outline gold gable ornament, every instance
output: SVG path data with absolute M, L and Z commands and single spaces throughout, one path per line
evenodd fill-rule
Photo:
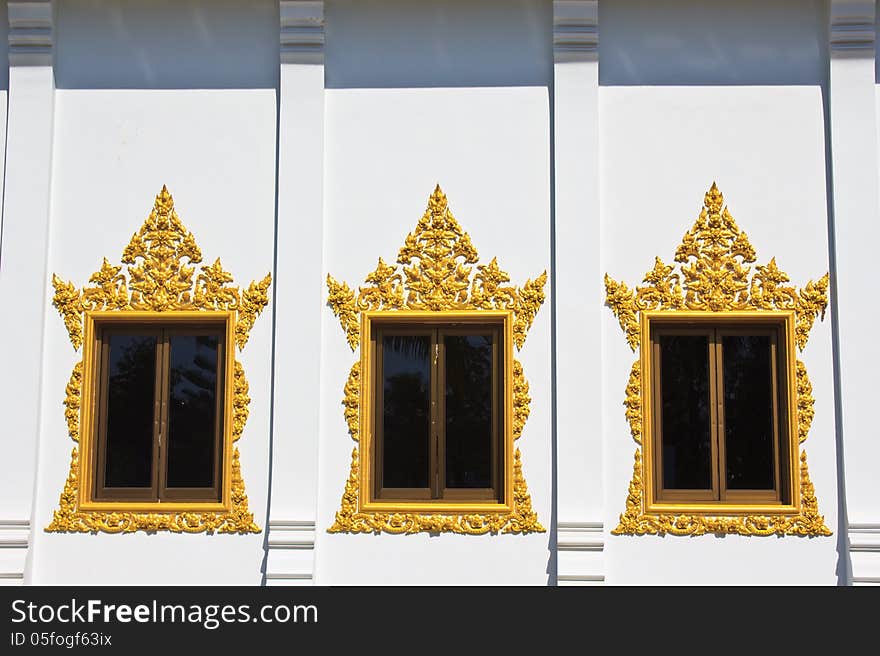
M 368 275 L 356 294 L 345 282 L 340 283 L 327 274 L 328 304 L 340 322 L 353 352 L 361 342 L 360 323 L 361 313 L 376 311 L 426 311 L 430 312 L 504 310 L 513 314 L 513 342 L 519 350 L 545 297 L 546 271 L 521 287 L 509 286 L 510 275 L 501 270 L 495 257 L 488 264 L 480 265 L 477 251 L 449 209 L 446 197 L 438 184 L 429 199 L 427 209 L 400 249 L 395 266 L 386 264 L 380 256 L 376 270 Z M 344 389 L 344 414 L 350 434 L 356 445 L 353 449 L 349 476 L 346 482 L 340 509 L 328 533 L 388 533 L 449 532 L 476 535 L 490 533 L 528 533 L 545 531 L 531 505 L 531 498 L 523 475 L 520 449 L 512 453 L 513 509 L 510 513 L 381 512 L 365 511 L 358 506 L 361 482 L 360 417 L 361 364 L 357 361 L 352 367 Z M 529 414 L 529 388 L 520 363 L 513 359 L 513 440 L 519 439 Z
M 245 291 L 231 285 L 233 277 L 222 268 L 219 258 L 211 265 L 203 265 L 197 276 L 195 265 L 202 263 L 202 254 L 192 234 L 185 227 L 176 213 L 172 196 L 164 185 L 147 219 L 123 251 L 121 262 L 127 266 L 127 274 L 104 258 L 101 268 L 88 279 L 93 284 L 81 290 L 53 274 L 52 282 L 55 290 L 53 304 L 61 314 L 75 351 L 83 345 L 83 319 L 85 313 L 103 311 L 146 314 L 212 311 L 232 312 L 235 340 L 240 350 L 244 347 L 256 318 L 267 305 L 271 273 L 259 282 L 253 281 Z M 226 450 L 223 457 L 231 459 L 230 507 L 218 512 L 159 511 L 154 511 L 86 510 L 79 507 L 81 475 L 79 445 L 81 437 L 83 374 L 84 361 L 77 362 L 66 387 L 65 414 L 69 434 L 74 443 L 69 474 L 60 497 L 59 507 L 45 530 L 49 532 L 102 532 L 113 533 L 162 530 L 191 533 L 256 533 L 260 531 L 250 511 L 241 472 L 239 449 L 235 445 L 241 436 L 249 411 L 248 385 L 242 365 L 235 359 L 231 374 L 232 400 L 231 451 Z
M 787 311 L 795 313 L 795 343 L 803 351 L 816 316 L 823 317 L 827 304 L 828 274 L 798 290 L 788 284 L 789 276 L 779 269 L 774 257 L 765 265 L 756 265 L 752 274 L 750 265 L 756 261 L 756 254 L 745 233 L 740 230 L 724 203 L 723 197 L 714 182 L 705 196 L 701 213 L 676 250 L 674 261 L 680 264 L 680 273 L 657 257 L 653 268 L 643 279 L 644 285 L 633 289 L 605 274 L 606 304 L 616 316 L 632 350 L 643 349 L 638 313 L 651 311 L 686 312 L 736 312 Z M 800 513 L 794 515 L 780 514 L 725 515 L 722 508 L 711 516 L 706 514 L 647 512 L 642 453 L 637 447 L 632 477 L 626 500 L 626 508 L 612 534 L 660 534 L 691 535 L 714 534 L 827 536 L 832 534 L 819 513 L 814 487 L 809 476 L 805 451 L 800 451 L 799 466 Z M 641 446 L 644 432 L 642 406 L 643 385 L 640 361 L 636 361 L 631 370 L 625 393 L 626 416 L 634 441 Z M 806 440 L 813 414 L 812 388 L 803 362 L 796 360 L 795 365 L 798 445 Z

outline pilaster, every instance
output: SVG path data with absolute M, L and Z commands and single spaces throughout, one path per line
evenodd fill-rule
M 842 438 L 844 478 L 840 494 L 845 494 L 848 544 L 863 541 L 857 534 L 860 527 L 880 525 L 880 499 L 873 464 L 880 461 L 880 445 L 876 438 L 877 428 L 873 409 L 876 404 L 873 381 L 876 376 L 877 347 L 875 338 L 869 328 L 876 310 L 869 309 L 876 292 L 867 267 L 877 258 L 873 248 L 880 240 L 880 200 L 878 178 L 877 104 L 875 78 L 875 0 L 832 0 L 830 17 L 829 116 L 833 189 L 833 234 L 832 311 L 838 356 L 839 398 L 838 432 Z M 850 582 L 872 577 L 880 583 L 880 550 L 868 550 L 861 554 L 851 553 Z
M 46 313 L 50 310 L 47 264 L 55 87 L 52 62 L 53 26 L 53 3 L 49 0 L 8 1 L 10 63 L 2 250 L 0 254 L 0 302 L 5 309 L 4 321 L 0 322 L 0 341 L 4 346 L 3 368 L 7 375 L 0 377 L 0 396 L 3 400 L 4 455 L 0 469 L 0 523 L 30 537 L 29 527 L 34 527 L 33 493 L 35 485 L 38 435 L 41 421 L 41 384 L 44 365 L 44 326 Z M 3 572 L 4 576 L 21 573 L 22 580 L 28 581 L 26 559 L 15 559 L 22 567 L 22 572 Z
M 276 292 L 275 319 L 272 478 L 266 584 L 309 584 L 313 579 L 314 557 L 314 532 L 317 498 L 317 468 L 321 326 L 324 287 L 322 254 L 323 232 L 324 35 L 324 2 L 312 0 L 281 0 L 281 47 L 279 105 L 277 249 L 275 287 Z
M 598 68 L 598 0 L 556 0 L 553 4 L 554 83 L 553 88 L 554 166 L 555 186 L 553 285 L 555 336 L 556 450 L 557 486 L 557 580 L 560 585 L 604 580 L 603 535 L 602 391 L 601 387 L 603 286 L 600 256 Z

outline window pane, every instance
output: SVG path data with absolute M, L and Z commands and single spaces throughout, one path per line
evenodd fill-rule
M 661 363 L 662 453 L 663 489 L 711 489 L 711 443 L 708 350 L 708 337 L 699 335 L 660 335 Z
M 430 359 L 431 338 L 427 336 L 410 336 L 390 335 L 383 338 L 383 375 L 384 405 L 382 413 L 383 429 L 383 487 L 398 488 L 429 488 L 430 402 Z
M 109 373 L 107 407 L 107 436 L 104 486 L 109 487 L 152 487 L 153 434 L 154 418 L 156 350 L 157 340 L 156 336 L 144 336 L 117 334 L 109 336 Z
M 167 478 L 167 487 L 211 487 L 214 483 L 215 439 L 218 418 L 216 415 L 219 335 L 171 335 L 170 342 Z
M 722 340 L 723 357 L 724 413 L 727 487 L 731 489 L 774 489 L 773 392 L 771 349 L 771 338 L 767 336 L 724 336 Z
M 492 486 L 491 476 L 492 438 L 492 384 L 493 380 L 492 335 L 446 336 L 444 341 L 446 352 L 446 398 L 446 486 L 450 488 L 487 488 Z

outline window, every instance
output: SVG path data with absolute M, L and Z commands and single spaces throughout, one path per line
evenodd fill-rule
M 374 317 L 370 331 L 368 380 L 372 393 L 368 431 L 372 438 L 369 448 L 368 504 L 505 504 L 509 476 L 505 471 L 510 459 L 505 453 L 507 426 L 505 370 L 510 356 L 505 353 L 505 323 L 480 317 L 464 318 L 460 321 L 416 321 Z
M 651 407 L 649 423 L 654 503 L 662 504 L 791 505 L 793 492 L 792 475 L 791 421 L 789 344 L 784 320 L 747 322 L 665 321 L 656 319 L 650 322 L 649 382 Z
M 195 323 L 183 321 L 141 323 L 129 321 L 96 321 L 93 330 L 92 423 L 91 502 L 198 502 L 221 503 L 222 493 L 227 356 L 226 322 L 214 320 Z

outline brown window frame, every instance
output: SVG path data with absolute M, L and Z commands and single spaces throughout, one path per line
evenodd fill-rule
M 786 505 L 791 503 L 790 469 L 788 456 L 792 430 L 786 409 L 788 404 L 787 351 L 784 327 L 781 322 L 764 322 L 752 324 L 740 322 L 702 322 L 694 324 L 668 323 L 657 320 L 650 323 L 650 339 L 652 414 L 651 421 L 654 479 L 654 500 L 658 503 L 686 503 L 716 505 Z M 772 392 L 774 487 L 766 490 L 728 489 L 726 482 L 725 438 L 723 377 L 724 365 L 723 337 L 732 335 L 770 336 Z M 663 335 L 705 335 L 708 340 L 708 345 L 711 473 L 711 490 L 667 489 L 663 487 L 662 385 L 661 380 L 662 361 L 659 337 Z
M 494 322 L 482 323 L 449 321 L 424 323 L 384 321 L 375 325 L 371 337 L 371 347 L 373 352 L 371 377 L 373 389 L 372 436 L 372 501 L 379 502 L 418 503 L 502 503 L 505 495 L 504 428 L 505 388 L 505 371 L 504 326 Z M 431 407 L 429 447 L 429 488 L 387 488 L 382 486 L 384 461 L 383 416 L 383 337 L 392 335 L 430 336 L 430 388 L 429 395 Z M 491 454 L 490 459 L 492 486 L 487 488 L 446 488 L 446 466 L 445 377 L 446 373 L 445 336 L 480 335 L 492 334 L 493 357 Z
M 204 503 L 217 503 L 222 501 L 223 487 L 223 446 L 225 415 L 227 330 L 225 322 L 210 321 L 185 323 L 179 322 L 160 323 L 152 322 L 107 322 L 95 323 L 95 418 L 93 430 L 92 479 L 91 502 Z M 170 337 L 180 335 L 209 335 L 218 337 L 217 364 L 217 387 L 215 391 L 214 450 L 213 486 L 208 487 L 171 487 L 167 486 L 168 470 L 167 452 L 170 386 Z M 104 483 L 106 478 L 109 366 L 109 337 L 115 334 L 151 335 L 157 337 L 154 391 L 152 460 L 151 464 L 152 480 L 150 487 L 107 487 Z

